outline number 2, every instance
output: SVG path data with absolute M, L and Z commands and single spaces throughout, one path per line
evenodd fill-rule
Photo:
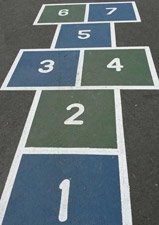
M 83 115 L 83 113 L 85 109 L 83 105 L 78 103 L 75 103 L 70 105 L 65 109 L 70 110 L 73 108 L 77 108 L 79 109 L 76 113 L 66 120 L 64 122 L 65 125 L 81 125 L 83 124 L 83 120 L 76 120 L 82 113 Z
M 56 63 L 52 60 L 49 59 L 45 60 L 39 63 L 42 65 L 44 65 L 44 68 L 40 68 L 37 70 L 41 73 L 47 73 L 51 72 L 54 68 L 54 65 Z
M 106 15 L 110 15 L 114 13 L 117 9 L 118 8 L 107 8 L 105 9 L 110 11 L 106 13 L 108 14 Z

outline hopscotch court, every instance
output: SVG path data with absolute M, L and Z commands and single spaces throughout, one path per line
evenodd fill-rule
M 135 2 L 128 2 L 100 3 L 43 4 L 33 24 L 35 26 L 58 25 L 49 49 L 21 49 L 18 54 L 0 90 L 35 90 L 36 92 L 20 141 L 5 187 L 0 204 L 0 223 L 4 225 L 30 224 L 47 225 L 71 224 L 132 225 L 132 219 L 127 166 L 120 89 L 159 89 L 159 82 L 149 46 L 134 46 L 116 47 L 115 23 L 127 23 L 142 22 Z

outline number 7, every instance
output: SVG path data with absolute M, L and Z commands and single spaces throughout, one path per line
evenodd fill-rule
M 107 8 L 105 9 L 110 11 L 106 13 L 108 14 L 106 15 L 110 15 L 114 13 L 117 9 L 118 8 Z

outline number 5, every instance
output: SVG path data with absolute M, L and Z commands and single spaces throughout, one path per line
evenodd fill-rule
M 78 38 L 81 39 L 86 39 L 90 38 L 90 34 L 91 30 L 79 30 L 78 34 Z

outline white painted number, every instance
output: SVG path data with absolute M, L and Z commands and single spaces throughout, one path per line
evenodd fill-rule
M 65 222 L 67 220 L 68 216 L 68 204 L 69 196 L 70 184 L 70 180 L 68 179 L 63 180 L 60 184 L 59 187 L 62 190 L 61 195 L 61 200 L 60 205 L 59 216 L 58 218 L 60 222 Z
M 61 9 L 58 13 L 59 16 L 67 16 L 69 13 L 69 9 Z
M 78 38 L 81 39 L 86 39 L 90 38 L 90 34 L 91 30 L 79 30 L 78 34 Z
M 83 115 L 83 113 L 85 109 L 83 105 L 78 103 L 75 103 L 70 105 L 65 109 L 70 110 L 73 108 L 77 108 L 79 109 L 76 113 L 66 120 L 64 122 L 65 125 L 81 125 L 83 124 L 83 120 L 76 120 L 76 118 L 78 118 L 82 113 Z
M 122 71 L 120 70 L 124 68 L 123 64 L 122 66 L 119 58 L 114 58 L 107 66 L 107 68 L 114 69 L 116 69 L 117 73 L 118 72 Z
M 37 70 L 41 73 L 47 73 L 51 72 L 54 68 L 54 65 L 56 63 L 52 60 L 49 59 L 45 60 L 39 63 L 42 65 L 44 65 L 44 68 L 40 68 Z
M 106 15 L 110 15 L 114 13 L 117 9 L 118 8 L 106 8 L 107 11 L 110 11 L 106 13 L 108 14 Z

